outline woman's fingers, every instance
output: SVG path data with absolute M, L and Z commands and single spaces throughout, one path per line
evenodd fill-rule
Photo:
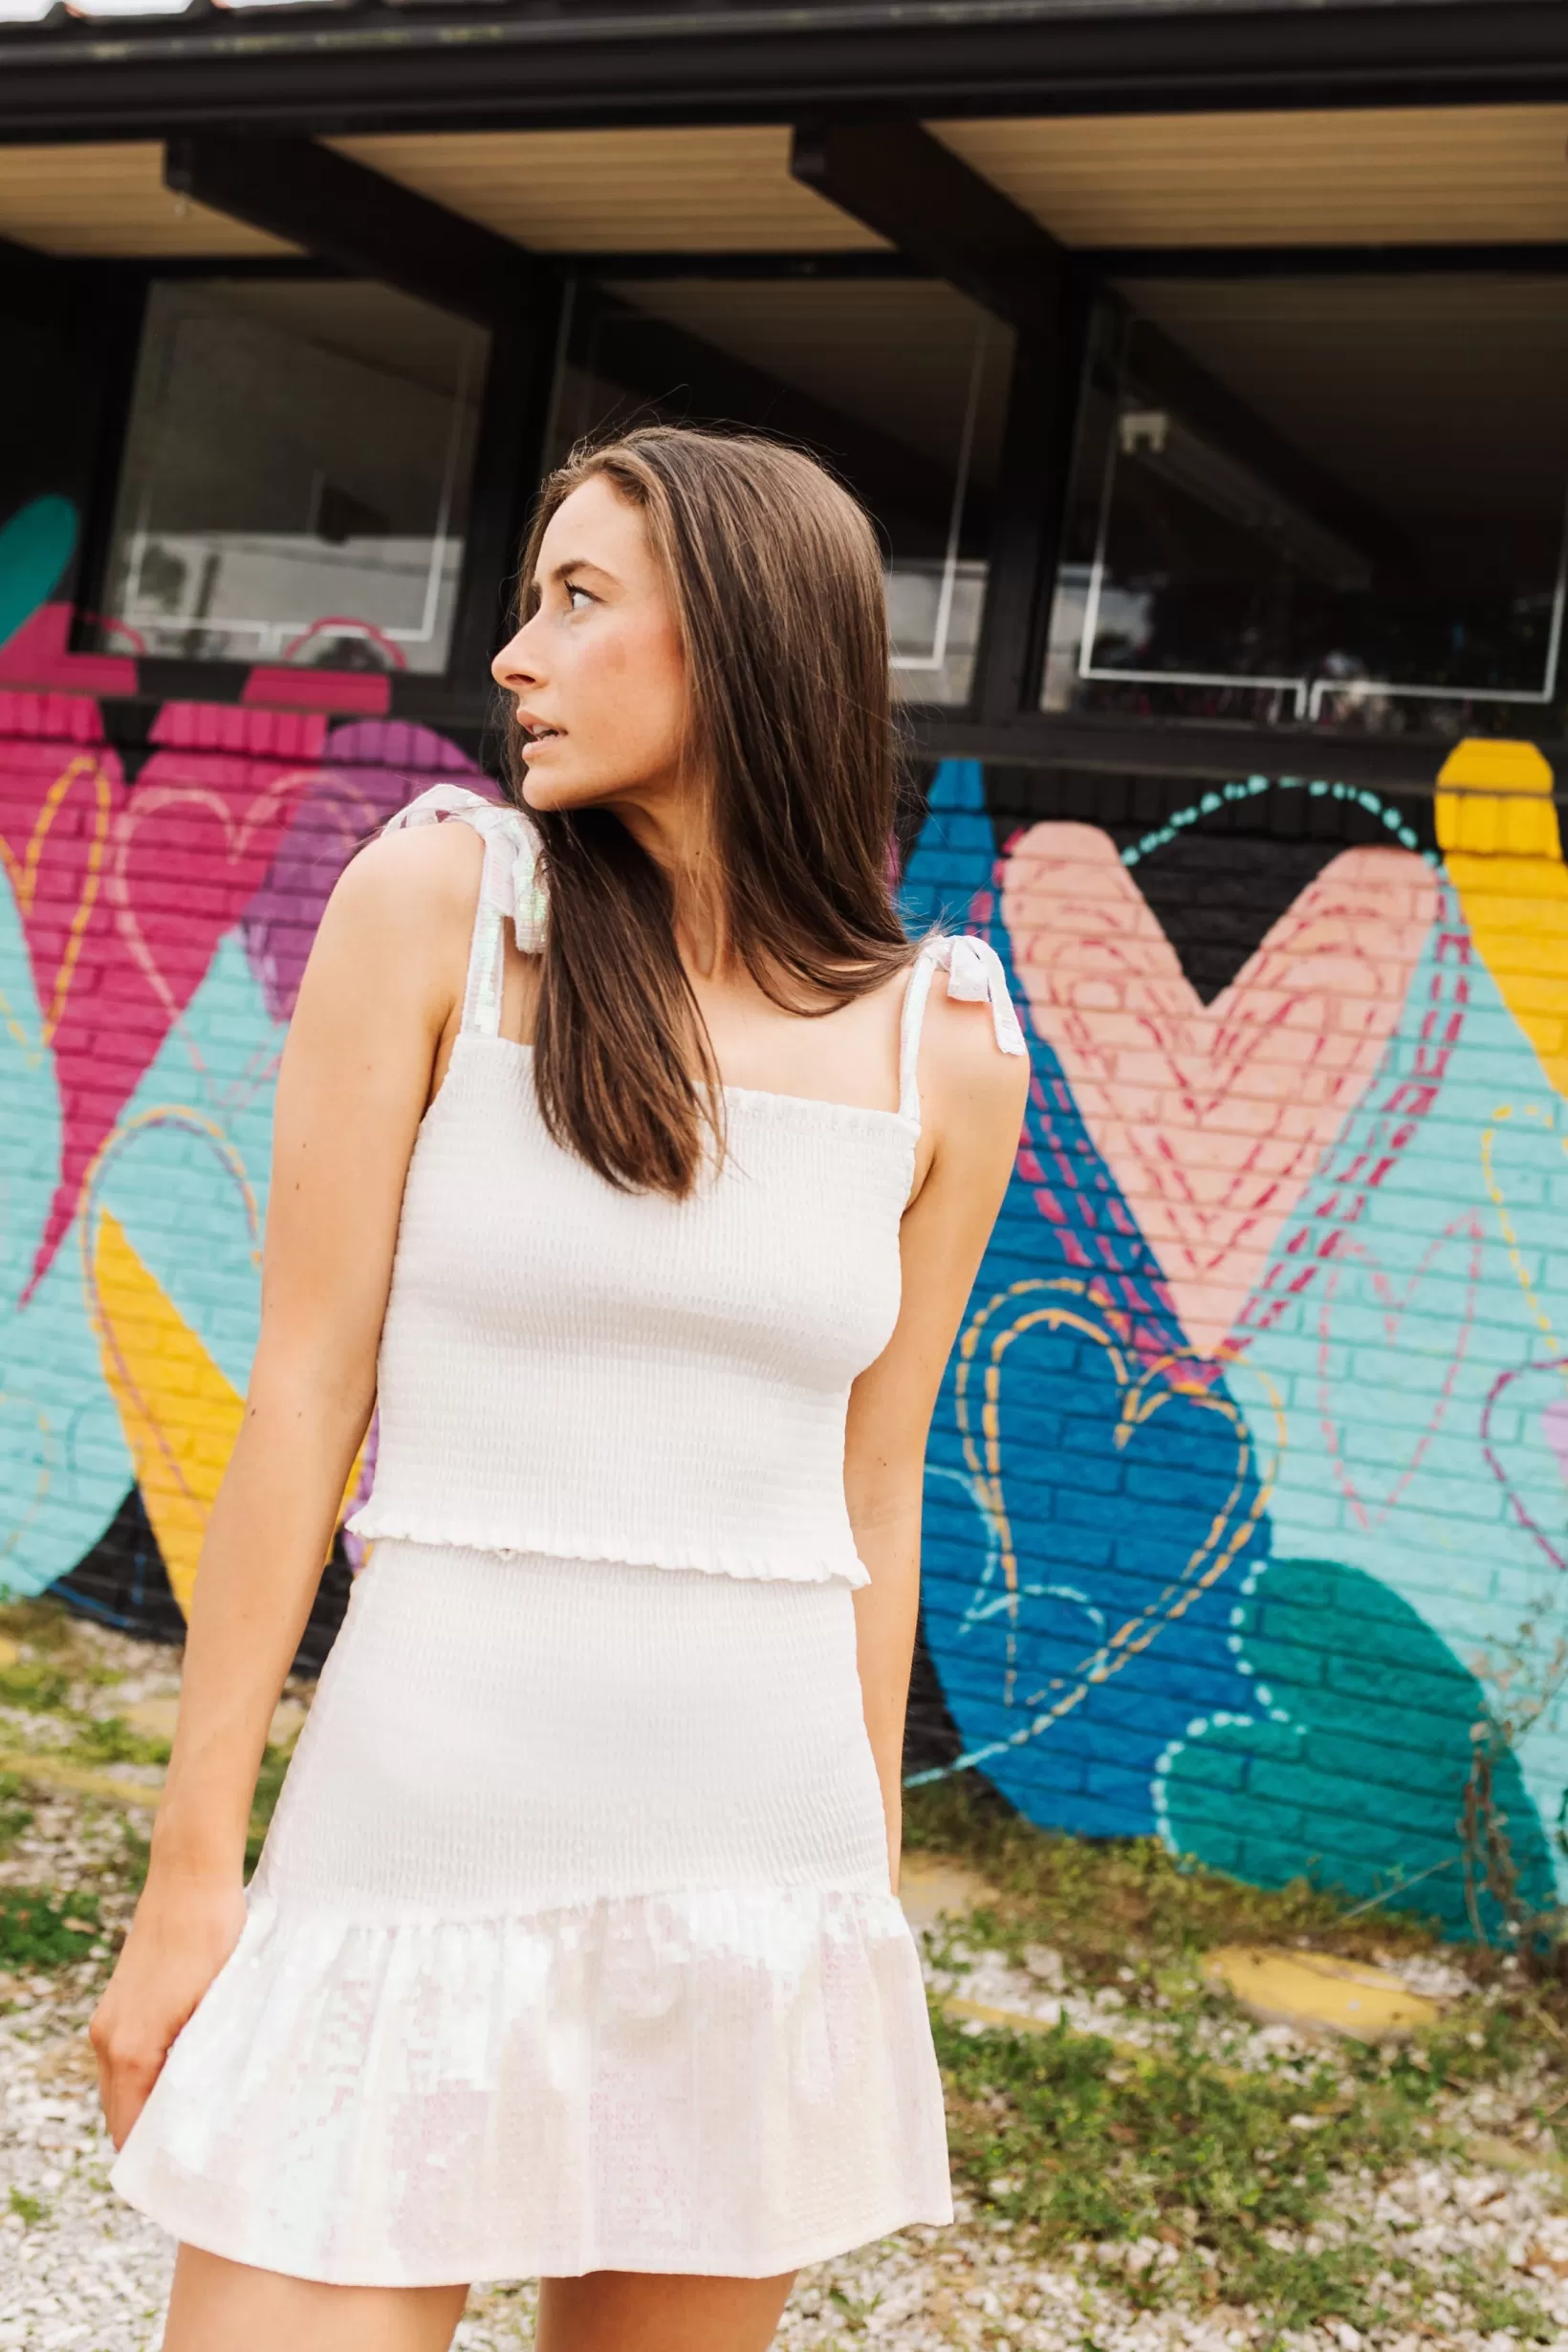
M 98 2049 L 99 2096 L 111 2140 L 119 2151 L 153 2088 L 166 2058 L 166 2049 L 152 2055 L 144 2049 L 114 2047 Z
M 89 2025 L 89 2039 L 98 2060 L 100 2102 L 115 2148 L 120 2148 L 160 2076 L 172 2044 L 237 1945 L 247 1917 L 243 1892 L 238 1886 L 216 1888 L 206 1898 L 161 1902 L 145 1893 L 112 1976 Z

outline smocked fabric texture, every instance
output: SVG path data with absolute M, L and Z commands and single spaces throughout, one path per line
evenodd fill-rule
M 503 925 L 534 946 L 542 916 L 528 825 L 519 815 L 444 784 L 404 817 L 471 822 L 487 842 L 461 1033 L 411 1159 L 380 1361 L 381 1443 L 374 1494 L 353 1522 L 374 1541 L 303 1731 L 254 1880 L 241 1940 L 182 2032 L 110 2174 L 115 2189 L 181 2239 L 244 2263 L 334 2283 L 412 2286 L 600 2269 L 771 2276 L 911 2223 L 951 2219 L 942 2101 L 914 1942 L 888 1884 L 884 1823 L 856 1665 L 853 1586 L 863 1582 L 842 1499 L 847 1384 L 886 1341 L 899 1307 L 898 1234 L 919 1128 L 915 1057 L 931 970 L 947 966 L 949 992 L 987 1002 L 1004 1050 L 1024 1050 L 996 960 L 976 942 L 932 942 L 910 976 L 897 1113 L 730 1089 L 730 1154 L 685 1205 L 620 1194 L 550 1141 L 534 1102 L 530 1056 L 498 1036 Z
M 534 861 L 527 820 L 447 784 L 404 814 L 411 820 L 472 810 L 488 846 L 462 1031 L 410 1161 L 379 1367 L 380 1429 L 373 1492 L 347 1523 L 358 1534 L 794 1580 L 838 1576 L 863 1584 L 843 1496 L 842 1467 L 849 1387 L 891 1337 L 900 1300 L 899 1221 L 912 1183 L 919 1126 L 916 1053 L 933 964 L 946 959 L 952 993 L 990 997 L 1001 1035 L 1023 1045 L 995 955 L 976 940 L 941 941 L 917 963 L 906 996 L 897 1112 L 737 1088 L 726 1090 L 727 1155 L 688 1201 L 615 1189 L 551 1140 L 536 1103 L 530 1049 L 499 1037 L 503 919 L 536 938 Z

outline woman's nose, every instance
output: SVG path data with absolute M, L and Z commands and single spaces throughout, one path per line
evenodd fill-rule
M 491 671 L 496 683 L 504 689 L 515 692 L 536 686 L 539 678 L 531 642 L 531 624 L 525 623 L 500 650 L 492 661 Z

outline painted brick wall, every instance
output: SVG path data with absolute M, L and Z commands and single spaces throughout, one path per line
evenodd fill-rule
M 1005 959 L 1032 1042 L 1035 1081 L 1015 1175 L 941 1397 L 928 1460 L 924 1767 L 982 1771 L 1034 1818 L 1095 1834 L 1151 1834 L 1259 1881 L 1308 1873 L 1369 1896 L 1391 1889 L 1464 1927 L 1456 1827 L 1478 1724 L 1519 1730 L 1499 1779 L 1515 1852 L 1536 1898 L 1552 1886 L 1568 1758 L 1559 1696 L 1568 1487 L 1568 1186 L 1560 1095 L 1568 1079 L 1568 892 L 1548 774 L 1528 750 L 1492 745 L 1459 754 L 1443 792 L 1392 806 L 1326 783 L 1242 778 L 1201 796 L 1148 780 L 1075 782 L 951 763 L 938 772 L 904 882 L 913 924 L 942 916 L 987 931 Z M 0 1579 L 177 1632 L 254 1348 L 274 1068 L 316 919 L 355 841 L 438 773 L 474 774 L 464 749 L 387 715 L 170 704 L 126 732 L 136 659 L 68 651 L 75 506 L 54 491 L 24 500 L 0 532 Z M 339 1552 L 309 1651 L 329 1640 L 353 1561 Z
M 1456 1831 L 1479 1727 L 1517 1732 L 1497 1790 L 1531 1896 L 1550 1898 L 1568 1761 L 1560 1695 L 1568 1480 L 1568 1186 L 1560 1091 L 1568 1081 L 1568 889 L 1546 767 L 1527 746 L 1470 745 L 1448 760 L 1445 791 L 1394 806 L 1333 784 L 1245 778 L 1204 795 L 1149 783 L 1056 785 L 954 765 L 942 772 L 905 878 L 910 919 L 957 918 L 990 932 L 1030 1019 L 1035 1078 L 1017 1170 L 944 1389 L 929 1454 L 926 1635 L 962 1756 L 1037 1819 L 1090 1833 L 1156 1833 L 1210 1862 L 1268 1884 L 1303 1872 L 1366 1896 L 1395 1890 L 1464 1929 L 1464 1878 Z

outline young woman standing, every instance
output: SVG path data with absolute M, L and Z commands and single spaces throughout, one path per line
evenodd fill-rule
M 943 2115 L 916 1952 L 897 1902 L 901 1739 L 916 1620 L 923 1448 L 938 1384 L 1016 1148 L 1029 1064 L 996 958 L 977 941 L 905 942 L 887 890 L 895 786 L 882 571 L 865 515 L 805 456 L 758 441 L 654 427 L 577 459 L 549 483 L 524 564 L 526 620 L 493 667 L 514 705 L 514 806 L 437 786 L 343 874 L 316 937 L 280 1073 L 258 1347 L 242 1432 L 211 1519 L 191 1613 L 181 1713 L 144 1896 L 93 2027 L 120 2190 L 180 2239 L 164 2352 L 444 2352 L 472 2279 L 542 2276 L 538 2352 L 762 2352 L 797 2269 L 910 2222 L 950 2218 Z M 373 1538 L 250 1887 L 241 1882 L 248 1814 L 267 1728 L 378 1396 L 380 1458 L 358 1529 Z

